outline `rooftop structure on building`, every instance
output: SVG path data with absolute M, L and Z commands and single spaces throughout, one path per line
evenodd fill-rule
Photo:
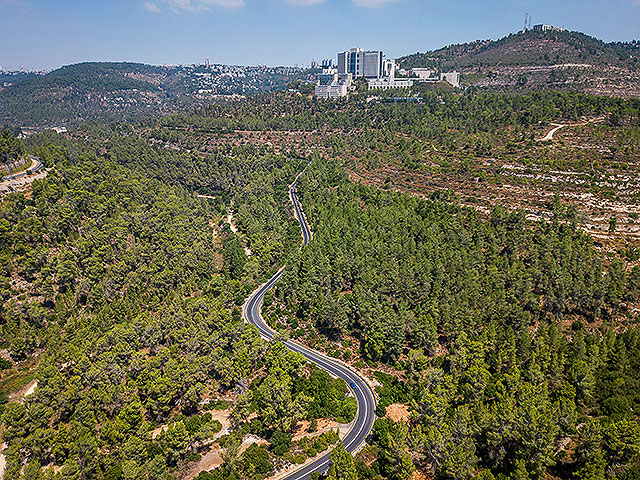
M 551 31 L 567 31 L 563 28 L 555 27 L 551 25 L 545 24 L 541 24 L 537 25 L 534 25 L 533 30 L 536 31 L 540 31 L 544 32 Z

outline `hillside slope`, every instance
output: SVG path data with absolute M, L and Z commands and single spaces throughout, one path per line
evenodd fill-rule
M 160 67 L 131 63 L 82 63 L 63 67 L 46 75 L 23 80 L 0 91 L 0 123 L 29 125 L 67 123 L 94 119 L 96 112 L 101 112 L 105 119 L 114 119 L 128 118 L 145 113 L 154 113 L 160 110 L 166 99 L 176 95 L 180 79 L 170 71 Z
M 292 81 L 311 78 L 304 69 L 284 67 L 212 65 L 208 66 L 196 65 L 162 67 L 136 63 L 102 63 L 92 62 L 65 66 L 48 74 L 18 81 L 0 90 L 0 124 L 25 127 L 50 127 L 62 125 L 67 126 L 90 120 L 104 121 L 133 120 L 144 116 L 174 113 L 188 106 L 201 105 L 217 97 L 227 98 L 284 88 Z
M 591 93 L 630 97 L 640 96 L 640 83 L 638 77 L 640 70 L 640 56 L 637 42 L 609 44 L 579 32 L 559 31 L 542 32 L 529 31 L 510 35 L 499 40 L 479 40 L 475 42 L 448 46 L 431 52 L 411 54 L 398 60 L 402 68 L 429 67 L 445 70 L 457 69 L 464 74 L 467 84 L 500 89 L 544 88 L 567 88 L 580 90 Z

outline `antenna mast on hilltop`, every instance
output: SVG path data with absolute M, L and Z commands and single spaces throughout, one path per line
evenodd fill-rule
M 527 25 L 528 13 L 525 14 L 524 26 L 522 32 L 523 33 L 527 31 Z

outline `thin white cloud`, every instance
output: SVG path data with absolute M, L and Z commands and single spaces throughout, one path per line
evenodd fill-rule
M 189 12 L 204 12 L 209 10 L 213 6 L 228 8 L 236 8 L 245 6 L 245 0 L 161 0 L 168 4 L 171 10 L 175 13 L 179 13 L 184 11 Z
M 5 5 L 24 6 L 30 6 L 30 4 L 24 0 L 0 0 L 0 5 L 4 4 Z
M 376 8 L 384 6 L 384 5 L 398 1 L 399 0 L 353 0 L 353 2 L 356 6 L 370 8 Z
M 144 7 L 147 11 L 156 13 L 159 12 L 160 12 L 160 10 L 156 4 L 149 2 L 144 2 Z
M 295 5 L 306 6 L 311 5 L 320 4 L 325 2 L 325 0 L 285 0 L 287 3 Z
M 205 4 L 219 6 L 229 8 L 236 8 L 245 6 L 245 0 L 198 0 L 200 3 Z

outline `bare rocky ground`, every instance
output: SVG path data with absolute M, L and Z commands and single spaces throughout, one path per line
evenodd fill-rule
M 9 395 L 9 402 L 17 401 L 22 402 L 24 398 L 34 393 L 37 387 L 37 380 L 34 379 L 18 391 L 13 393 Z
M 4 444 L 0 445 L 0 480 L 4 480 L 4 472 L 6 465 L 6 460 L 4 454 L 1 453 L 6 447 L 6 443 L 2 443 Z
M 410 410 L 408 405 L 399 403 L 390 404 L 386 409 L 387 416 L 395 422 L 406 421 L 409 419 L 410 414 Z
M 575 206 L 580 227 L 593 237 L 598 247 L 612 251 L 627 247 L 640 248 L 640 160 L 637 149 L 620 146 L 619 139 L 607 137 L 610 133 L 599 118 L 590 123 L 585 122 L 556 129 L 560 123 L 546 127 L 540 126 L 533 130 L 536 139 L 542 140 L 551 130 L 555 130 L 552 140 L 539 141 L 530 149 L 510 155 L 499 152 L 495 157 L 476 157 L 471 159 L 469 170 L 465 175 L 455 171 L 456 155 L 446 160 L 454 166 L 446 171 L 437 162 L 426 160 L 422 169 L 407 170 L 391 162 L 370 170 L 358 167 L 350 169 L 350 177 L 354 181 L 427 197 L 435 191 L 450 190 L 459 197 L 461 203 L 474 208 L 484 215 L 489 215 L 495 204 L 524 211 L 530 220 L 549 219 L 553 216 L 551 207 L 556 197 L 565 205 Z M 615 217 L 615 227 L 610 226 Z
M 202 471 L 209 471 L 218 467 L 223 464 L 224 449 L 217 443 L 213 443 L 209 448 L 209 450 L 203 453 L 200 460 L 189 465 L 188 469 L 183 478 L 186 480 L 194 480 Z M 340 424 L 329 419 L 319 419 L 317 429 L 312 432 L 308 432 L 309 422 L 305 421 L 298 422 L 296 433 L 291 439 L 296 442 L 304 437 L 313 437 L 318 436 L 331 430 L 338 430 L 341 439 L 345 437 L 351 424 Z M 222 430 L 215 436 L 214 440 L 230 432 L 230 423 L 229 419 L 230 409 L 222 412 L 211 412 L 214 418 L 219 420 L 223 426 Z M 247 434 L 243 439 L 242 443 L 239 450 L 239 454 L 245 451 L 251 445 L 255 443 L 262 445 L 268 446 L 269 442 L 253 434 Z M 275 480 L 283 478 L 302 465 L 294 464 L 286 467 L 275 472 L 273 476 L 269 477 L 269 480 Z M 152 432 L 152 437 L 160 433 L 167 426 L 162 426 Z M 306 460 L 305 464 L 314 461 L 318 456 Z M 318 452 L 319 455 L 324 452 Z
M 523 88 L 530 89 L 536 87 L 550 89 L 568 89 L 577 90 L 596 95 L 614 96 L 624 98 L 640 98 L 640 83 L 636 72 L 628 68 L 614 65 L 604 66 L 581 63 L 564 63 L 566 64 L 519 66 L 504 66 L 476 67 L 465 69 L 465 73 L 482 77 L 475 84 L 476 86 L 508 90 Z
M 32 183 L 36 180 L 44 179 L 48 173 L 46 169 L 43 169 L 37 173 L 17 178 L 0 181 L 0 198 L 10 193 L 16 192 L 28 194 Z
M 477 209 L 483 214 L 488 215 L 496 204 L 526 211 L 528 218 L 532 220 L 549 219 L 552 215 L 549 206 L 557 195 L 565 204 L 576 204 L 582 215 L 581 227 L 595 238 L 605 242 L 612 241 L 617 244 L 626 240 L 635 242 L 640 239 L 640 222 L 631 216 L 639 211 L 638 206 L 627 202 L 601 198 L 590 192 L 581 192 L 570 185 L 577 180 L 572 172 L 553 171 L 548 175 L 540 173 L 526 173 L 523 167 L 505 164 L 506 177 L 512 177 L 514 181 L 497 184 L 481 184 L 477 181 L 461 181 L 454 178 L 429 174 L 409 173 L 390 167 L 386 167 L 374 172 L 350 171 L 351 180 L 381 187 L 385 184 L 388 177 L 393 178 L 392 190 L 419 194 L 425 196 L 448 187 L 461 197 L 461 203 Z M 639 187 L 637 180 L 628 178 L 618 179 L 625 184 L 624 188 L 637 192 Z M 545 190 L 532 186 L 528 179 L 549 183 L 553 187 Z M 618 219 L 615 231 L 610 231 L 610 220 L 613 216 Z

